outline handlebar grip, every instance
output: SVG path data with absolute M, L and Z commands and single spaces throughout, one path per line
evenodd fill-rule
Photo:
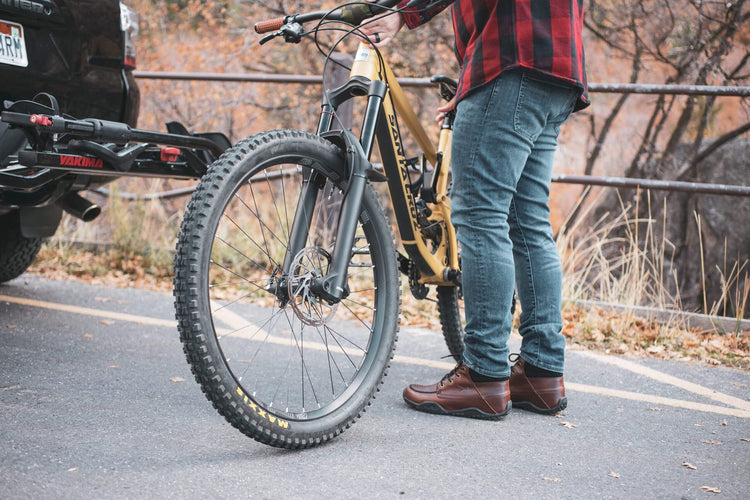
M 283 26 L 285 22 L 285 18 L 281 17 L 265 21 L 262 21 L 255 24 L 254 28 L 257 33 L 260 34 L 268 33 L 279 29 Z

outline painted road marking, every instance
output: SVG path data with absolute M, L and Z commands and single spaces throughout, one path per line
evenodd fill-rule
M 741 409 L 731 408 L 663 397 L 626 391 L 617 390 L 595 386 L 565 382 L 566 391 L 581 392 L 647 403 L 668 406 L 685 409 L 712 413 L 743 418 L 750 418 L 750 412 Z
M 97 309 L 43 301 L 38 300 L 0 295 L 0 301 L 22 305 L 58 311 L 123 321 L 146 325 L 161 326 L 176 328 L 178 323 L 174 320 L 166 320 L 122 313 Z
M 570 382 L 566 382 L 566 390 L 594 394 L 616 398 L 718 414 L 743 418 L 750 418 L 750 403 L 745 401 L 646 367 L 621 358 L 583 351 L 575 351 L 577 355 L 582 355 L 656 380 L 731 406 L 731 408 L 613 389 Z M 144 325 L 161 326 L 174 329 L 177 325 L 176 321 L 70 305 L 24 298 L 0 295 L 0 301 L 26 306 L 63 312 L 123 321 Z M 393 358 L 393 362 L 433 368 L 447 371 L 455 367 L 453 363 L 400 355 L 396 354 Z M 245 328 L 249 326 L 256 326 L 244 320 L 239 324 L 240 318 L 232 313 L 221 313 L 222 319 L 231 326 Z M 322 343 L 319 348 L 326 349 Z
M 632 372 L 658 381 L 662 383 L 668 384 L 707 398 L 750 412 L 750 402 L 731 396 L 716 391 L 694 383 L 669 375 L 622 358 L 600 354 L 588 351 L 577 351 L 579 354 L 601 362 L 613 365 Z

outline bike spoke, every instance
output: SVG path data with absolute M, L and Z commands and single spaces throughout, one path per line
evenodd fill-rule
M 259 269 L 264 269 L 265 267 L 235 247 L 235 246 L 228 242 L 224 238 L 216 236 L 218 240 L 226 245 L 255 266 Z M 251 238 L 247 238 L 249 239 L 255 243 Z
M 267 245 L 265 234 L 263 234 L 263 247 L 252 237 L 230 216 L 225 214 L 224 217 L 230 221 L 244 236 L 246 236 L 247 240 L 251 242 L 262 252 L 271 260 L 273 261 L 273 257 L 268 248 L 268 243 Z
M 268 293 L 266 289 L 262 286 L 258 284 L 254 281 L 249 280 L 243 276 L 236 273 L 230 269 L 216 262 L 212 259 L 210 260 L 210 264 L 219 268 L 242 280 L 242 283 L 254 286 L 256 291 L 263 291 L 264 293 Z M 218 284 L 210 284 L 209 289 L 217 288 L 223 284 L 220 283 Z M 225 287 L 227 282 L 223 282 Z M 246 297 L 249 293 L 245 295 Z
M 361 315 L 347 304 L 348 303 L 343 303 L 344 306 L 361 325 L 368 330 L 372 330 L 372 324 L 362 319 Z M 374 313 L 375 309 L 374 307 L 370 307 L 369 310 Z
M 291 223 L 287 207 L 285 191 L 285 183 L 283 175 L 278 179 L 281 187 L 281 194 L 280 198 L 283 203 L 282 204 L 284 214 L 283 223 L 282 218 L 278 208 L 279 203 L 277 201 L 274 189 L 272 188 L 270 176 L 269 176 L 267 171 L 264 171 L 265 184 L 272 200 L 272 205 L 276 212 L 277 219 L 281 224 L 282 228 L 286 229 L 284 236 L 284 241 L 289 241 L 289 228 L 291 228 Z

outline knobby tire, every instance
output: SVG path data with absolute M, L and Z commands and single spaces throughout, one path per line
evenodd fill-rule
M 437 286 L 437 292 L 438 302 L 437 306 L 444 339 L 451 355 L 456 362 L 461 362 L 464 348 L 464 343 L 463 339 L 465 322 L 463 312 L 463 306 L 460 297 L 460 288 L 457 286 Z
M 381 386 L 395 347 L 400 309 L 400 287 L 393 236 L 381 206 L 369 184 L 363 200 L 348 278 L 348 294 L 337 306 L 316 299 L 305 283 L 325 273 L 333 250 L 341 193 L 346 191 L 345 157 L 338 147 L 320 137 L 300 131 L 280 130 L 262 133 L 239 142 L 212 165 L 195 190 L 182 223 L 175 260 L 174 297 L 180 337 L 191 369 L 207 398 L 231 424 L 245 434 L 265 444 L 285 448 L 304 448 L 318 445 L 337 436 L 357 420 Z M 293 270 L 284 282 L 280 272 L 301 187 L 307 178 L 320 189 L 307 244 L 294 259 Z
M 36 237 L 28 238 L 23 236 L 20 224 L 20 215 L 18 211 L 0 215 L 0 232 L 3 236 L 0 242 L 0 284 L 9 281 L 21 275 L 32 264 L 38 253 L 44 240 Z

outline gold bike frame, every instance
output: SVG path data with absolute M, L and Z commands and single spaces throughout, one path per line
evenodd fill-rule
M 458 251 L 455 230 L 450 220 L 451 210 L 450 199 L 448 195 L 451 152 L 451 129 L 442 128 L 436 149 L 416 116 L 396 78 L 385 61 L 371 45 L 360 42 L 351 71 L 350 78 L 363 77 L 371 81 L 379 80 L 387 84 L 387 91 L 383 102 L 376 129 L 376 139 L 388 184 L 388 188 L 402 244 L 406 252 L 420 271 L 420 283 L 447 286 L 456 285 L 449 277 L 456 276 L 459 269 Z M 439 224 L 442 229 L 442 236 L 438 245 L 426 241 L 419 224 L 415 199 L 410 187 L 410 177 L 399 126 L 400 119 L 414 138 L 425 158 L 439 177 L 431 183 L 435 188 L 434 203 L 426 203 L 432 214 L 427 218 L 431 224 Z

